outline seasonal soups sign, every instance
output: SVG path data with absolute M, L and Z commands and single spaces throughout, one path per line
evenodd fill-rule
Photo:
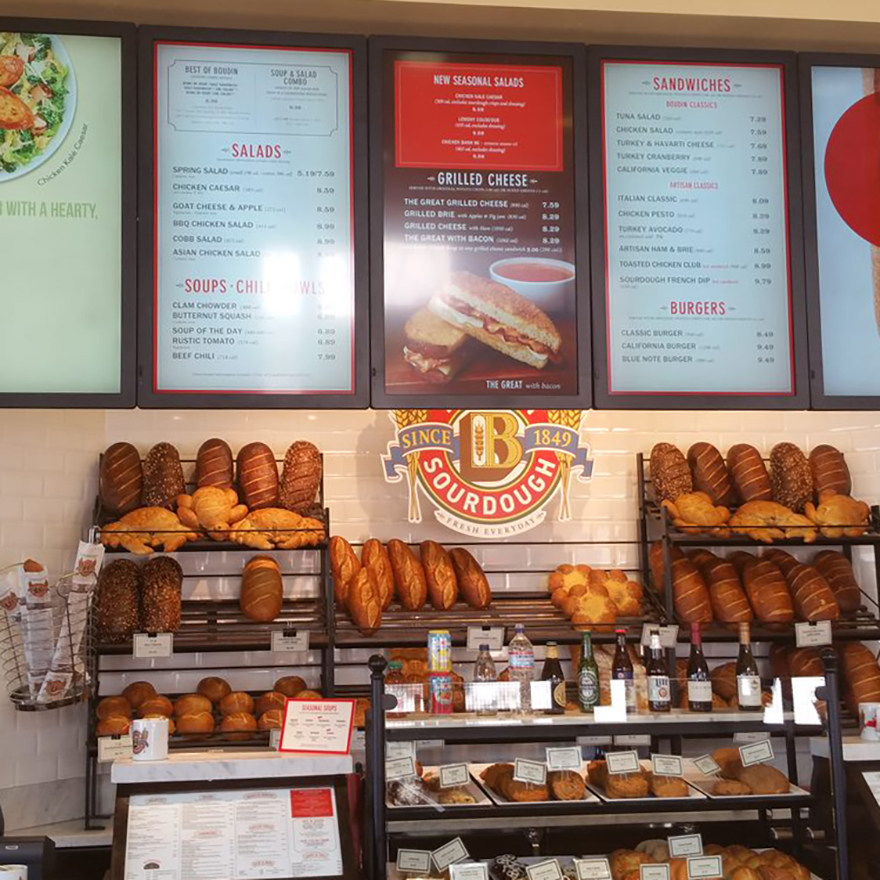
M 490 538 L 509 537 L 529 530 L 545 521 L 547 504 L 558 490 L 561 497 L 558 518 L 561 522 L 571 518 L 569 498 L 572 472 L 577 471 L 580 480 L 588 481 L 593 470 L 588 447 L 580 444 L 581 410 L 410 410 L 395 410 L 389 414 L 396 427 L 396 435 L 383 458 L 387 482 L 400 482 L 405 474 L 409 487 L 409 522 L 422 522 L 419 491 L 434 505 L 437 520 L 452 530 L 475 537 Z

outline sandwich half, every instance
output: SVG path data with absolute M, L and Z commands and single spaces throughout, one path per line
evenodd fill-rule
M 442 383 L 450 381 L 459 371 L 467 358 L 466 344 L 467 336 L 463 331 L 442 319 L 424 307 L 410 317 L 404 328 L 405 339 L 403 353 L 406 361 L 429 382 Z
M 430 300 L 429 309 L 436 315 L 474 338 L 512 358 L 538 369 L 544 368 L 549 360 L 558 360 L 561 340 L 558 330 L 549 317 L 530 301 L 507 286 L 462 270 L 452 274 L 447 283 Z

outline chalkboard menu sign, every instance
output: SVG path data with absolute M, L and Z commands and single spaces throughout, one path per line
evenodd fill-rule
M 791 58 L 753 53 L 672 53 L 659 50 L 602 50 L 595 50 L 592 65 L 595 99 L 592 104 L 593 191 L 597 401 L 599 406 L 666 408 L 802 408 L 808 400 L 800 261 L 800 205 L 791 193 L 799 178 L 796 128 L 792 128 L 796 107 Z
M 0 247 L 4 256 L 0 297 L 0 406 L 118 407 L 134 405 L 135 363 L 135 76 L 135 33 L 133 25 L 0 18 Z
M 877 209 L 880 198 L 880 56 L 801 55 L 801 82 L 804 129 L 804 188 L 807 247 L 807 278 L 810 318 L 812 398 L 815 408 L 880 408 L 880 214 Z
M 371 111 L 372 349 L 374 406 L 460 406 L 462 402 L 490 406 L 589 406 L 591 399 L 585 207 L 586 157 L 583 48 L 570 46 L 383 38 L 371 41 Z
M 152 206 L 152 223 L 143 224 L 148 281 L 144 282 L 140 404 L 149 406 L 348 407 L 367 405 L 365 288 L 357 255 L 367 235 L 354 207 L 365 198 L 364 148 L 361 41 L 346 38 L 230 32 L 149 29 L 143 34 L 146 129 L 152 131 L 149 175 L 145 173 L 145 204 Z

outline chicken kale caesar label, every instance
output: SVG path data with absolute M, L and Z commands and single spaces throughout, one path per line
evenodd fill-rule
M 17 175 L 37 165 L 51 153 L 63 137 L 66 118 L 73 111 L 71 96 L 72 69 L 59 37 L 44 34 L 4 32 L 0 34 L 0 180 L 9 175 Z

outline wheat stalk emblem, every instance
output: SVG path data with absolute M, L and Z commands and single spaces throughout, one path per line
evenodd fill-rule
M 557 453 L 560 458 L 562 497 L 559 515 L 559 521 L 566 521 L 571 519 L 570 494 L 571 470 L 575 452 L 561 451 Z M 548 415 L 550 423 L 568 427 L 578 431 L 582 420 L 582 410 L 549 410 Z
M 409 490 L 409 521 L 415 523 L 421 522 L 421 514 L 417 491 L 417 483 L 419 471 L 419 460 L 417 451 L 406 453 L 407 459 Z M 394 410 L 394 416 L 399 430 L 427 421 L 428 410 L 419 409 L 399 410 Z
M 485 426 L 481 417 L 475 421 L 474 428 L 474 438 L 476 458 L 478 462 L 485 462 Z

